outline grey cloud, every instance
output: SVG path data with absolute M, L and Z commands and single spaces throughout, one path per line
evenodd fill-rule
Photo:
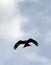
M 22 26 L 22 29 L 25 32 L 25 35 L 27 33 L 29 34 L 30 33 L 30 31 L 33 31 L 35 29 L 39 30 L 37 32 L 39 32 L 37 34 L 40 33 L 39 38 L 41 42 L 45 43 L 43 41 L 45 37 L 45 35 L 47 33 L 47 31 L 51 29 L 51 22 L 50 22 L 51 21 L 51 12 L 50 11 L 51 11 L 51 7 L 50 6 L 51 6 L 51 3 L 50 2 L 51 2 L 51 0 L 48 1 L 48 0 L 40 0 L 38 2 L 33 2 L 33 1 L 25 1 L 25 2 L 20 3 L 20 6 L 19 7 L 20 7 L 20 11 L 22 16 L 23 16 L 25 17 L 28 18 L 28 21 L 27 24 L 24 25 L 24 26 Z M 32 36 L 34 35 L 32 34 Z M 36 34 L 36 33 L 35 34 Z
M 24 31 L 26 31 L 30 30 L 36 27 L 37 28 L 41 31 L 43 32 L 48 31 L 45 29 L 49 29 L 51 26 L 50 27 L 51 24 L 49 20 L 49 15 L 51 17 L 49 13 L 51 12 L 49 12 L 51 8 L 50 6 L 51 4 L 50 5 L 50 0 L 48 1 L 44 0 L 46 1 L 41 1 L 36 3 L 31 1 L 28 1 L 21 3 L 20 7 L 20 11 L 23 16 L 28 17 L 28 21 L 27 26 L 26 24 L 23 28 Z M 47 5 L 47 3 L 48 3 L 48 4 Z M 30 18 L 30 19 L 29 20 L 29 18 Z M 50 20 L 51 20 L 51 19 L 50 18 Z

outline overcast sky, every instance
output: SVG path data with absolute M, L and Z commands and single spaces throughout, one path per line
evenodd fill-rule
M 51 50 L 50 52 L 51 46 L 51 0 L 0 0 L 0 65 L 51 65 Z M 38 40 L 39 46 L 39 47 L 34 46 L 36 45 L 31 44 L 32 46 L 30 47 L 26 47 L 28 48 L 23 49 L 23 44 L 22 46 L 20 45 L 15 51 L 13 48 L 14 44 L 19 40 L 22 39 L 20 40 L 30 39 L 28 38 L 32 38 L 36 40 L 37 42 Z

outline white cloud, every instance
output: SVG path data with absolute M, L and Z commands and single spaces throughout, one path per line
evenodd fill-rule
M 19 0 L 17 1 L 17 4 L 15 0 L 0 0 L 0 37 L 2 37 L 7 39 L 7 38 L 17 38 L 17 37 L 19 38 L 20 37 L 25 34 L 21 31 L 21 23 L 23 23 L 24 22 L 25 23 L 26 20 L 24 17 L 21 17 L 21 16 L 19 12 L 17 13 L 19 15 L 13 16 L 16 10 L 15 8 L 16 8 L 16 5 L 18 6 L 18 4 L 20 1 L 23 1 L 23 0 Z M 18 8 L 17 8 L 18 11 Z M 13 17 L 12 17 L 13 16 Z
M 17 38 L 18 36 L 18 38 L 22 36 L 23 35 L 25 34 L 21 31 L 21 23 L 24 23 L 22 21 L 25 21 L 23 17 L 23 20 L 22 19 L 21 17 L 16 17 L 14 18 L 10 21 L 3 23 L 5 24 L 0 24 L 0 36 L 6 38 Z
M 13 17 L 13 14 L 14 16 L 16 11 L 18 15 L 18 11 L 16 10 L 20 9 L 18 7 L 19 2 L 22 2 L 24 0 L 0 0 L 0 22 L 3 22 L 5 19 L 5 21 L 10 18 Z
M 15 5 L 15 1 L 13 0 L 0 0 L 0 22 L 4 21 L 5 20 L 10 17 L 11 17 L 12 13 L 13 15 Z
M 22 30 L 21 30 L 21 25 L 22 23 L 26 23 L 27 19 L 21 16 L 19 12 L 17 12 L 18 15 L 15 16 L 14 14 L 15 14 L 16 9 L 15 8 L 16 8 L 16 5 L 18 6 L 18 4 L 20 1 L 17 1 L 17 5 L 15 0 L 0 0 L 0 40 L 2 38 L 6 39 L 7 40 L 7 42 L 4 41 L 4 42 L 2 43 L 3 40 L 1 42 L 0 46 L 2 46 L 0 47 L 0 63 L 1 65 L 5 65 L 2 63 L 8 59 L 10 59 L 12 57 L 12 51 L 10 51 L 12 47 L 13 48 L 13 44 L 10 44 L 10 46 L 9 46 L 9 43 L 12 43 L 12 42 L 9 42 L 9 40 L 11 40 L 16 38 L 21 38 L 25 34 L 22 32 Z M 2 51 L 5 50 L 5 51 Z M 3 43 L 5 43 L 3 44 Z M 11 48 L 10 47 L 11 46 Z M 3 54 L 5 54 L 3 55 Z M 14 15 L 14 16 L 13 15 Z M 13 17 L 12 17 L 13 16 Z M 13 41 L 14 42 L 14 41 Z M 8 43 L 9 42 L 9 43 Z M 6 57 L 6 58 L 5 58 Z
M 0 0 L 0 6 L 1 8 L 3 7 L 12 6 L 14 4 L 15 1 L 14 0 Z M 1 7 L 1 6 L 3 6 Z
M 43 64 L 50 65 L 51 64 L 51 60 L 44 56 L 39 55 L 36 53 L 30 52 L 32 53 L 29 52 L 25 54 L 24 57 L 29 61 L 34 62 L 32 61 L 37 62 L 39 62 Z

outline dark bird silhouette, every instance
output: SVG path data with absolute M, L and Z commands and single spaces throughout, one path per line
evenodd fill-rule
M 23 49 L 24 48 L 28 46 L 32 46 L 29 44 L 28 43 L 32 42 L 33 43 L 37 46 L 38 46 L 38 42 L 30 38 L 30 39 L 22 41 L 23 40 L 19 40 L 14 46 L 14 50 L 15 49 L 21 44 L 25 44 L 24 45 Z

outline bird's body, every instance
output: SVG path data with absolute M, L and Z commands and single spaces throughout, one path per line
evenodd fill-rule
M 29 44 L 31 42 L 35 44 L 37 47 L 38 45 L 37 41 L 34 40 L 30 38 L 30 39 L 22 41 L 23 40 L 19 40 L 14 46 L 14 50 L 15 49 L 21 44 L 25 44 L 24 45 L 23 49 L 24 48 L 28 46 L 32 46 Z

